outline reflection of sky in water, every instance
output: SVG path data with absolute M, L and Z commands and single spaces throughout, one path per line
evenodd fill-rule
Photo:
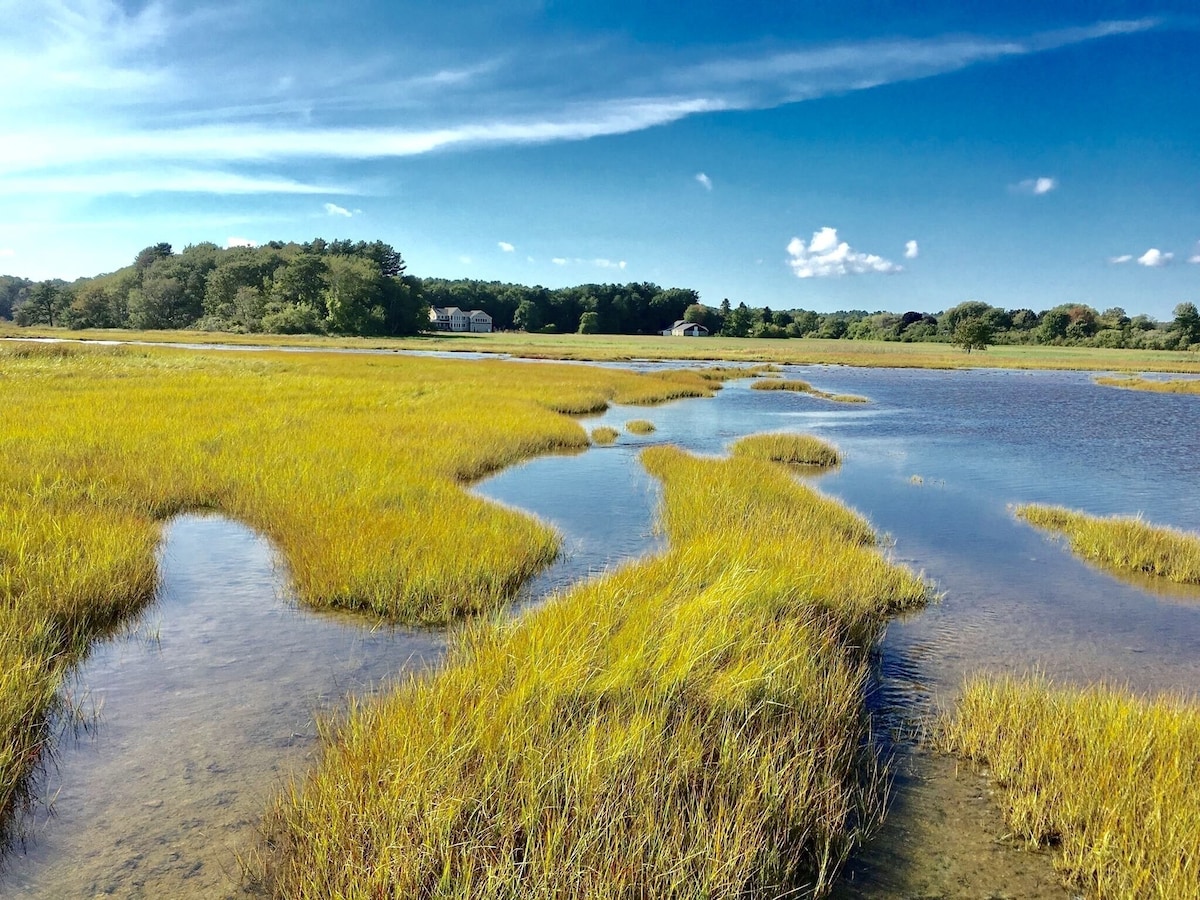
M 868 396 L 868 406 L 841 405 L 793 392 L 751 390 L 748 381 L 730 383 L 711 400 L 679 402 L 655 408 L 619 407 L 585 423 L 623 426 L 630 418 L 650 418 L 659 429 L 645 438 L 623 433 L 617 444 L 568 460 L 535 460 L 479 485 L 479 492 L 522 506 L 558 524 L 568 537 L 605 563 L 636 549 L 628 541 L 651 530 L 652 486 L 633 460 L 639 446 L 668 441 L 705 454 L 723 454 L 739 435 L 785 429 L 816 434 L 837 444 L 847 457 L 843 468 L 820 478 L 816 485 L 859 510 L 894 541 L 894 556 L 935 580 L 942 602 L 891 627 L 884 650 L 905 655 L 925 686 L 951 696 L 966 672 L 982 667 L 1024 672 L 1035 666 L 1064 679 L 1117 681 L 1146 689 L 1191 689 L 1200 675 L 1200 591 L 1184 588 L 1147 591 L 1083 564 L 1041 533 L 1015 520 L 1007 506 L 1022 502 L 1054 502 L 1098 514 L 1142 514 L 1153 522 L 1200 530 L 1200 458 L 1193 446 L 1200 431 L 1200 403 L 1194 397 L 1130 392 L 1096 386 L 1088 374 L 1067 372 L 886 370 L 790 366 L 784 375 L 804 378 L 823 390 Z
M 582 422 L 587 429 L 606 423 L 622 430 L 617 444 L 578 455 L 540 458 L 504 471 L 475 487 L 477 493 L 535 512 L 561 529 L 565 556 L 529 588 L 533 597 L 662 546 L 653 524 L 660 488 L 637 463 L 637 448 L 668 441 L 704 454 L 722 454 L 742 434 L 781 430 L 815 433 L 841 447 L 845 466 L 812 482 L 860 511 L 894 541 L 893 556 L 934 579 L 943 601 L 890 626 L 880 654 L 886 682 L 872 702 L 882 711 L 951 697 L 965 674 L 982 668 L 1023 673 L 1036 665 L 1059 679 L 1128 683 L 1141 690 L 1191 690 L 1200 680 L 1200 591 L 1183 588 L 1151 592 L 1092 569 L 1011 515 L 1008 503 L 1054 502 L 1101 514 L 1142 512 L 1149 521 L 1200 530 L 1200 400 L 1194 397 L 1121 391 L 1096 386 L 1085 373 L 877 370 L 819 366 L 787 369 L 823 390 L 868 396 L 867 406 L 840 405 L 800 394 L 752 391 L 747 381 L 730 383 L 712 399 L 612 409 Z M 284 770 L 306 762 L 314 747 L 313 711 L 338 707 L 343 696 L 439 658 L 442 639 L 433 633 L 372 631 L 360 621 L 301 612 L 278 589 L 270 551 L 262 540 L 223 520 L 187 517 L 168 528 L 162 605 L 152 609 L 135 634 L 100 646 L 80 674 L 80 684 L 104 705 L 94 737 L 66 741 L 42 792 L 54 796 L 55 817 L 32 816 L 32 851 L 12 857 L 0 893 L 34 897 L 87 896 L 111 891 L 122 896 L 230 896 L 236 891 L 235 851 L 252 843 L 255 823 Z M 908 797 L 917 818 L 937 817 L 950 800 Z M 658 431 L 642 437 L 624 433 L 625 421 L 651 419 Z M 956 834 L 914 837 L 903 840 L 954 843 Z M 980 867 L 973 855 L 959 874 Z

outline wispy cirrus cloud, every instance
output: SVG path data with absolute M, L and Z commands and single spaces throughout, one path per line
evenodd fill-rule
M 264 176 L 212 170 L 180 170 L 169 168 L 45 174 L 19 174 L 7 179 L 0 173 L 0 194 L 41 196 L 63 194 L 103 195 L 120 194 L 135 196 L 153 193 L 197 193 L 221 195 L 264 194 L 353 194 L 359 192 L 355 188 L 333 184 L 310 184 L 284 176 Z M 0 159 L 5 152 L 0 147 Z
M 878 255 L 856 251 L 846 242 L 840 240 L 836 228 L 825 226 L 815 232 L 808 243 L 796 236 L 787 244 L 788 263 L 796 276 L 802 279 L 874 273 L 891 274 L 903 271 L 903 267 Z
M 327 215 L 332 216 L 350 218 L 355 214 L 350 210 L 331 202 L 326 202 L 323 207 Z
M 761 109 L 957 71 L 963 68 L 1156 27 L 1153 19 L 1101 23 L 1020 37 L 954 36 L 836 44 L 764 53 L 735 48 L 715 49 L 702 61 L 679 66 L 636 47 L 630 71 L 601 81 L 590 66 L 562 67 L 559 48 L 536 47 L 528 54 L 494 54 L 422 68 L 384 43 L 313 65 L 311 47 L 279 40 L 280 52 L 268 56 L 238 51 L 258 39 L 263 21 L 238 21 L 247 11 L 212 17 L 208 27 L 224 37 L 177 51 L 198 29 L 165 0 L 153 0 L 132 12 L 116 0 L 1 0 L 0 53 L 0 162 L 0 195 L 29 190 L 30 178 L 65 194 L 135 193 L 115 169 L 136 171 L 146 192 L 179 190 L 166 170 L 224 170 L 224 178 L 193 179 L 194 189 L 229 194 L 237 177 L 261 192 L 318 192 L 299 172 L 313 160 L 367 160 L 408 157 L 448 150 L 585 140 L 635 132 L 714 112 Z M 711 190 L 709 176 L 699 172 L 697 182 Z
M 616 261 L 605 258 L 593 258 L 589 259 L 576 257 L 577 258 L 555 257 L 550 260 L 555 265 L 559 266 L 578 265 L 591 266 L 602 269 L 625 270 L 627 266 L 627 262 L 623 260 Z

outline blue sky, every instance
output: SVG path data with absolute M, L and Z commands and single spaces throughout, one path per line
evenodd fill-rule
M 1167 318 L 1177 302 L 1200 300 L 1200 22 L 1193 0 L 912 4 L 883 0 L 834 4 L 604 2 L 286 2 L 250 0 L 237 4 L 95 0 L 0 0 L 0 273 L 67 279 L 122 267 L 145 245 L 333 238 L 384 239 L 401 251 L 414 275 L 512 280 L 553 286 L 598 281 L 648 281 L 695 288 L 714 306 L 724 298 L 772 308 L 939 310 L 969 299 L 1034 310 L 1074 301 Z

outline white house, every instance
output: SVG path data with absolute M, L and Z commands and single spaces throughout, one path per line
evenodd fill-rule
M 675 336 L 696 337 L 709 336 L 709 330 L 704 326 L 697 323 L 691 323 L 681 320 L 677 320 L 672 327 L 661 332 L 662 336 Z
M 431 307 L 429 317 L 431 324 L 435 330 L 458 332 L 490 333 L 493 329 L 493 318 L 488 314 L 481 310 L 464 311 L 457 307 Z

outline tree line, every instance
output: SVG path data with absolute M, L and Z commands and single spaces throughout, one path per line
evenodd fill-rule
M 318 239 L 305 243 L 272 242 L 258 247 L 220 248 L 211 242 L 189 246 L 177 254 L 166 242 L 144 248 L 130 265 L 113 273 L 68 283 L 0 276 L 0 316 L 24 325 L 43 324 L 73 328 L 190 329 L 239 332 L 407 335 L 429 327 L 429 306 L 482 309 L 492 316 L 495 329 L 547 333 L 656 334 L 681 319 L 703 325 L 713 334 L 738 337 L 950 342 L 971 350 L 994 344 L 1047 344 L 1150 349 L 1185 349 L 1200 343 L 1200 317 L 1194 303 L 1179 303 L 1170 322 L 1158 322 L 1145 315 L 1129 317 L 1121 307 L 1099 311 L 1083 303 L 1065 304 L 1041 311 L 995 307 L 980 301 L 968 301 L 935 314 L 924 312 L 773 310 L 724 300 L 717 306 L 705 305 L 695 290 L 644 283 L 583 285 L 557 289 L 493 281 L 408 276 L 402 256 L 388 243 Z
M 1129 316 L 1119 306 L 1100 312 L 1085 304 L 1064 304 L 1039 312 L 1028 309 L 1006 309 L 978 301 L 967 301 L 936 314 L 917 311 L 897 312 L 854 310 L 823 313 L 806 310 L 772 311 L 769 307 L 753 308 L 726 300 L 716 309 L 699 304 L 687 308 L 683 319 L 704 325 L 711 333 L 734 337 L 784 338 L 788 337 L 911 342 L 942 342 L 958 344 L 969 351 L 992 344 L 1040 344 L 1149 349 L 1186 349 L 1200 343 L 1200 316 L 1194 303 L 1181 303 L 1175 308 L 1172 322 L 1158 322 L 1146 315 Z
M 132 264 L 113 273 L 68 283 L 60 281 L 27 282 L 9 277 L 0 278 L 0 316 L 12 317 L 18 324 L 43 324 L 73 328 L 196 329 L 209 331 L 397 335 L 414 333 L 428 324 L 427 307 L 422 299 L 420 280 L 406 275 L 402 255 L 383 242 L 326 241 L 319 239 L 303 244 L 274 242 L 258 247 L 220 248 L 211 243 L 192 244 L 178 254 L 165 242 L 141 250 Z

